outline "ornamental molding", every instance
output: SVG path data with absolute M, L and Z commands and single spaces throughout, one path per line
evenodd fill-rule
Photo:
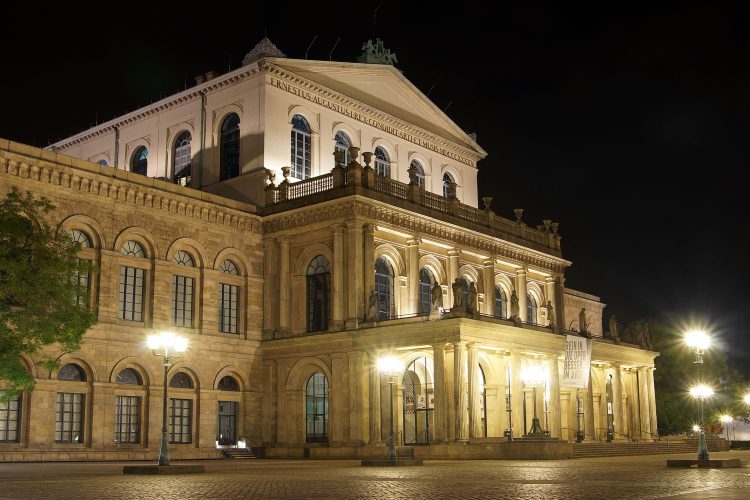
M 268 72 L 272 86 L 380 130 L 469 166 L 476 168 L 476 162 L 486 156 L 434 134 L 398 118 L 345 95 L 319 85 L 288 70 L 279 67 L 267 62 L 261 62 L 261 67 Z
M 447 241 L 459 247 L 468 247 L 475 251 L 528 265 L 533 265 L 551 272 L 556 275 L 562 275 L 565 268 L 569 266 L 570 262 L 498 238 L 485 235 L 441 221 L 428 218 L 386 205 L 381 205 L 350 198 L 349 200 L 317 205 L 313 207 L 304 207 L 288 212 L 265 216 L 263 222 L 263 233 L 268 234 L 310 227 L 311 225 L 356 216 L 373 220 L 413 234 L 419 237 L 423 236 Z M 369 223 L 362 219 L 361 223 Z
M 63 189 L 115 200 L 119 203 L 127 203 L 140 207 L 149 207 L 167 213 L 171 216 L 180 216 L 234 228 L 243 231 L 260 234 L 261 230 L 260 217 L 251 215 L 242 211 L 218 206 L 177 194 L 163 192 L 156 188 L 151 188 L 131 183 L 126 180 L 112 178 L 96 173 L 83 171 L 42 160 L 29 158 L 7 151 L 0 151 L 0 174 L 54 186 L 56 190 Z

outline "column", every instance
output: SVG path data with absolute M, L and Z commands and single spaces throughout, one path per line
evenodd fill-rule
M 365 380 L 365 354 L 360 351 L 348 352 L 349 390 L 349 439 L 359 445 L 369 441 L 369 430 L 367 422 L 369 415 L 369 402 L 367 395 L 369 385 Z
M 497 385 L 497 406 L 499 426 L 497 435 L 502 437 L 505 430 L 511 427 L 511 423 L 508 416 L 506 399 L 509 382 L 507 378 L 507 374 L 510 367 L 510 358 L 506 355 L 500 353 L 496 354 L 497 359 L 496 363 L 498 376 Z
M 346 267 L 344 259 L 344 235 L 343 237 L 344 226 L 340 224 L 335 224 L 331 226 L 333 237 L 333 259 L 332 268 L 333 272 L 332 295 L 332 325 L 335 330 L 342 330 L 345 317 L 344 305 L 345 303 L 345 290 L 344 283 L 346 272 Z
M 547 277 L 545 280 L 545 291 L 547 298 L 552 304 L 553 308 L 553 312 L 554 318 L 546 318 L 550 322 L 554 322 L 559 327 L 561 327 L 560 323 L 558 323 L 558 305 L 556 297 L 555 277 Z M 541 305 L 546 307 L 546 304 Z
M 516 271 L 516 291 L 519 301 L 519 315 L 522 321 L 527 321 L 527 302 L 526 269 L 520 269 Z
M 513 437 L 518 437 L 523 435 L 523 386 L 520 374 L 521 372 L 521 355 L 513 353 L 510 360 L 511 366 L 511 401 L 512 417 Z
M 585 439 L 592 439 L 596 435 L 594 407 L 593 380 L 596 375 L 593 365 L 590 369 L 589 379 L 588 381 L 586 402 L 585 415 L 584 419 L 585 421 L 585 432 L 586 436 Z
M 547 365 L 549 376 L 549 420 L 550 418 L 549 427 L 551 437 L 561 437 L 561 406 L 560 402 L 561 398 L 560 391 L 559 370 L 558 355 L 551 355 L 547 357 Z
M 289 250 L 290 238 L 286 237 L 277 238 L 279 246 L 279 325 L 280 332 L 288 332 L 290 328 L 289 308 L 290 304 L 290 283 L 289 260 Z
M 556 291 L 555 295 L 558 303 L 553 303 L 555 310 L 556 317 L 557 323 L 560 328 L 567 328 L 567 320 L 565 316 L 564 297 L 564 286 L 565 278 L 561 276 L 556 279 L 554 287 Z
M 381 433 L 381 376 L 378 367 L 378 360 L 380 353 L 375 351 L 369 351 L 368 356 L 369 396 L 370 400 L 369 409 L 369 444 L 382 444 Z
M 448 281 L 447 285 L 448 297 L 448 304 L 444 304 L 444 307 L 452 309 L 454 301 L 452 289 L 452 284 L 458 276 L 459 262 L 460 251 L 458 250 L 452 249 L 448 251 L 449 260 L 448 258 Z
M 651 431 L 651 415 L 650 417 L 648 386 L 646 368 L 640 366 L 637 370 L 638 374 L 639 404 L 640 405 L 639 420 L 641 423 L 641 438 L 650 440 L 652 438 Z
M 655 398 L 654 373 L 654 367 L 649 367 L 647 370 L 647 382 L 649 398 L 650 422 L 650 426 L 652 434 L 658 434 L 657 417 Z
M 480 403 L 480 379 L 478 353 L 476 343 L 468 343 L 468 401 L 469 423 L 469 437 L 474 438 L 483 437 Z
M 495 259 L 484 261 L 483 273 L 484 303 L 484 308 L 481 312 L 486 315 L 493 316 L 495 315 L 495 308 L 496 304 L 494 276 L 494 260 Z
M 419 248 L 418 246 L 420 242 L 419 238 L 412 238 L 407 241 L 407 260 L 406 264 L 407 270 L 407 279 L 408 301 L 407 314 L 419 314 Z
M 364 289 L 363 304 L 366 304 L 371 291 L 374 290 L 375 285 L 374 266 L 374 234 L 377 228 L 374 224 L 365 224 L 363 228 L 364 242 L 363 257 L 363 261 L 360 266 L 363 274 Z
M 615 434 L 615 439 L 622 438 L 624 437 L 624 411 L 622 393 L 622 385 L 621 368 L 619 363 L 612 363 L 613 376 L 612 379 L 612 390 Z
M 331 444 L 340 444 L 348 439 L 349 432 L 349 416 L 350 412 L 349 407 L 350 402 L 349 394 L 350 380 L 348 367 L 349 363 L 348 357 L 346 353 L 335 353 L 331 355 L 331 371 L 333 379 L 330 384 L 333 389 L 329 394 L 329 435 Z
M 454 342 L 454 393 L 455 415 L 455 441 L 466 441 L 468 437 L 467 385 L 468 379 L 466 357 L 466 349 L 465 342 Z
M 434 438 L 436 443 L 441 443 L 447 440 L 447 398 L 445 368 L 445 347 L 443 343 L 433 345 L 434 393 L 434 408 L 433 415 L 435 428 L 434 431 Z
M 362 250 L 363 229 L 360 223 L 354 220 L 346 221 L 347 235 L 347 289 L 345 294 L 347 298 L 347 312 L 346 329 L 356 329 L 364 314 L 363 307 L 364 293 L 362 275 L 362 263 L 363 259 Z
M 262 401 L 262 442 L 264 446 L 273 446 L 276 442 L 276 430 L 275 423 L 277 418 L 276 409 L 276 400 L 277 396 L 276 391 L 276 364 L 274 360 L 264 360 L 262 364 L 263 376 L 263 387 L 265 388 Z

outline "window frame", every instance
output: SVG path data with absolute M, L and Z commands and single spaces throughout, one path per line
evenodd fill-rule
M 149 151 L 147 146 L 143 145 L 139 145 L 134 150 L 130 160 L 130 171 L 133 173 L 145 176 L 147 176 L 148 172 L 148 159 Z M 143 154 L 145 150 L 145 155 Z
M 291 140 L 291 155 L 290 164 L 292 177 L 302 180 L 306 179 L 312 176 L 312 158 L 313 154 L 312 141 L 312 129 L 307 119 L 300 114 L 295 114 L 290 121 L 291 127 L 291 132 L 290 136 Z M 308 130 L 296 127 L 295 120 L 298 116 L 302 121 Z
M 330 407 L 330 395 L 328 379 L 324 373 L 317 371 L 307 379 L 305 387 L 305 443 L 325 443 L 329 442 Z M 321 384 L 313 379 L 315 379 L 322 376 L 323 382 L 322 386 L 323 390 L 322 395 L 318 392 Z M 322 431 L 318 431 L 319 425 L 322 421 Z M 322 400 L 322 412 L 319 411 Z M 310 413 L 311 408 L 314 410 Z
M 219 127 L 219 181 L 225 181 L 239 176 L 241 168 L 241 128 L 240 130 L 241 118 L 236 112 L 232 112 L 224 116 Z M 236 118 L 236 123 L 231 126 L 231 130 L 227 125 Z

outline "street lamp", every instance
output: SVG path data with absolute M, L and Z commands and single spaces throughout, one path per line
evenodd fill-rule
M 713 390 L 705 384 L 700 384 L 690 389 L 690 394 L 694 397 L 700 399 L 700 430 L 698 452 L 698 460 L 709 460 L 709 455 L 705 440 L 704 418 L 703 411 L 703 400 L 713 395 Z
M 746 404 L 750 405 L 750 393 L 744 395 L 743 400 Z
M 536 392 L 537 386 L 541 385 L 545 380 L 545 374 L 541 367 L 537 365 L 531 365 L 521 372 L 521 377 L 524 383 L 532 387 L 533 393 L 532 399 L 533 401 L 533 413 L 532 426 L 530 432 L 525 435 L 529 437 L 546 437 L 540 425 L 536 410 L 537 402 L 537 396 Z
M 696 353 L 696 359 L 693 363 L 699 366 L 703 364 L 703 356 L 705 349 L 707 349 L 710 343 L 710 338 L 706 333 L 701 330 L 692 330 L 685 333 L 685 340 L 688 346 L 694 348 Z
M 393 385 L 395 381 L 395 377 L 402 372 L 403 368 L 401 361 L 394 357 L 390 356 L 378 359 L 378 367 L 380 372 L 389 377 L 389 404 L 390 426 L 389 436 L 387 442 L 387 461 L 396 461 L 397 457 L 395 443 L 393 419 Z
M 160 453 L 158 461 L 158 466 L 166 466 L 170 465 L 167 447 L 167 381 L 170 358 L 174 358 L 187 349 L 187 339 L 184 338 L 171 332 L 162 332 L 157 335 L 149 335 L 147 341 L 148 347 L 152 350 L 154 355 L 163 357 L 164 371 L 163 396 L 162 435 Z
M 733 421 L 733 417 L 730 415 L 726 414 L 721 416 L 721 420 L 724 424 L 726 432 L 726 437 L 728 443 L 729 441 L 729 426 Z

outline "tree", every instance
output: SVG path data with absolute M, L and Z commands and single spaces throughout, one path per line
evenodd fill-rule
M 41 353 L 41 347 L 55 345 L 58 351 L 69 352 L 76 350 L 85 331 L 94 324 L 96 315 L 88 306 L 87 293 L 79 278 L 91 272 L 91 264 L 76 258 L 81 246 L 65 232 L 49 225 L 45 218 L 54 207 L 46 198 L 34 199 L 30 191 L 24 195 L 15 188 L 0 201 L 0 381 L 8 393 L 33 389 L 34 381 L 21 358 L 22 353 L 32 357 L 50 369 L 56 366 L 55 357 L 48 352 Z

